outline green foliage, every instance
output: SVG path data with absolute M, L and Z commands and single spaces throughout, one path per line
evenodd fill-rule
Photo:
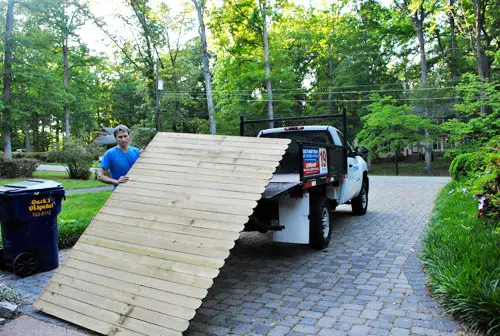
M 38 161 L 31 159 L 27 158 L 7 160 L 2 156 L 0 156 L 0 177 L 6 178 L 27 177 L 32 177 L 38 166 Z
M 68 195 L 65 201 L 63 201 L 62 210 L 58 217 L 59 247 L 61 249 L 72 247 L 77 241 L 81 235 L 104 204 L 110 195 L 112 191 L 103 191 L 105 192 L 88 193 L 82 194 Z
M 450 176 L 455 180 L 461 180 L 468 179 L 484 166 L 483 158 L 476 153 L 465 153 L 457 156 L 451 163 L 449 168 Z
M 91 174 L 90 169 L 93 162 L 105 150 L 93 143 L 88 145 L 78 139 L 70 143 L 66 143 L 62 151 L 55 151 L 49 156 L 67 167 L 66 168 L 70 179 L 81 179 L 88 180 Z
M 9 302 L 13 304 L 21 305 L 23 303 L 23 299 L 21 294 L 20 294 L 13 288 L 12 287 L 1 284 L 0 285 L 0 301 L 5 301 Z
M 133 128 L 130 135 L 131 137 L 131 143 L 132 145 L 141 149 L 146 147 L 156 134 L 156 130 L 143 129 L 139 128 Z
M 422 257 L 428 279 L 428 284 L 433 296 L 439 300 L 447 312 L 464 321 L 483 330 L 488 331 L 490 335 L 498 335 L 500 331 L 500 289 L 499 285 L 500 273 L 500 235 L 496 234 L 499 230 L 498 221 L 487 221 L 476 218 L 477 203 L 474 197 L 468 192 L 463 192 L 467 186 L 455 181 L 444 188 L 437 201 L 435 211 L 425 236 Z
M 13 154 L 13 158 L 29 158 L 42 162 L 56 162 L 54 161 L 50 161 L 49 154 L 49 152 L 14 152 Z
M 398 106 L 392 97 L 381 97 L 376 95 L 371 98 L 375 101 L 368 106 L 370 113 L 361 118 L 364 124 L 362 129 L 358 136 L 361 145 L 366 146 L 370 151 L 370 155 L 372 158 L 377 154 L 382 152 L 389 153 L 397 153 L 406 146 L 415 142 L 424 141 L 426 137 L 423 131 L 427 130 L 431 134 L 435 132 L 436 128 L 430 121 L 410 113 L 410 107 L 406 105 Z

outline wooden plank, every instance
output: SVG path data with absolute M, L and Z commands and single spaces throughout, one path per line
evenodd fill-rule
M 134 188 L 164 191 L 167 190 L 174 194 L 179 194 L 183 195 L 188 194 L 202 196 L 208 196 L 224 198 L 228 198 L 246 200 L 252 200 L 256 201 L 261 198 L 261 194 L 251 193 L 241 193 L 232 191 L 228 191 L 214 190 L 192 187 L 169 185 L 168 188 L 164 185 L 150 182 L 150 181 L 143 182 L 141 181 L 129 180 L 127 183 L 119 186 L 120 189 L 129 188 L 134 189 Z
M 267 166 L 267 164 L 271 163 L 275 164 L 280 161 L 282 156 L 281 153 L 277 154 L 267 154 L 245 153 L 221 150 L 220 152 L 211 152 L 211 155 L 197 155 L 189 150 L 189 156 L 185 153 L 171 153 L 172 149 L 178 149 L 174 147 L 154 147 L 147 151 L 148 157 L 156 157 L 160 156 L 166 159 L 184 161 L 209 162 L 230 164 L 250 166 Z
M 94 218 L 94 220 L 99 220 L 121 224 L 125 225 L 136 226 L 143 229 L 147 229 L 165 231 L 184 234 L 194 237 L 204 237 L 224 240 L 235 241 L 239 236 L 239 232 L 230 231 L 226 231 L 187 226 L 188 225 L 180 225 L 154 221 L 124 216 L 119 214 L 115 215 L 111 215 L 100 211 Z
M 247 153 L 259 154 L 264 155 L 280 155 L 287 146 L 276 146 L 276 148 L 267 149 L 267 145 L 257 147 L 243 148 L 236 146 L 237 147 L 223 146 L 213 146 L 208 144 L 200 143 L 191 144 L 187 143 L 179 142 L 173 142 L 167 143 L 163 142 L 162 144 L 158 143 L 150 147 L 161 148 L 170 148 L 183 149 L 187 151 L 192 149 L 197 150 L 216 150 L 214 151 L 222 150 L 228 152 L 232 152 L 239 153 L 243 155 Z
M 190 174 L 201 174 L 215 176 L 227 177 L 246 178 L 258 180 L 267 180 L 271 179 L 273 172 L 269 171 L 249 171 L 227 170 L 215 170 L 202 168 L 192 167 L 188 170 Z M 186 168 L 181 166 L 176 166 L 171 164 L 167 164 L 166 161 L 161 158 L 150 158 L 142 156 L 139 161 L 134 164 L 134 167 L 138 170 L 142 169 L 142 167 L 146 167 L 150 169 L 161 171 L 174 172 L 186 172 Z
M 181 209 L 193 210 L 205 212 L 212 212 L 224 214 L 238 215 L 245 214 L 250 215 L 257 204 L 257 201 L 246 201 L 244 206 L 236 206 L 233 204 L 209 204 L 202 202 L 192 201 L 186 200 L 182 201 L 178 196 L 176 200 L 169 201 L 158 197 L 152 197 L 151 194 L 147 195 L 140 195 L 136 192 L 135 194 L 129 189 L 122 189 L 111 194 L 110 199 L 118 201 L 132 201 L 136 203 Z M 133 190 L 137 191 L 137 189 Z
M 138 237 L 142 237 L 149 238 L 150 236 L 155 237 L 161 240 L 174 241 L 189 245 L 194 245 L 191 247 L 203 246 L 208 248 L 221 249 L 230 249 L 234 247 L 234 241 L 227 240 L 223 240 L 201 237 L 193 237 L 189 235 L 170 232 L 163 230 L 152 230 L 146 231 L 142 228 L 135 226 L 126 225 L 94 219 L 92 223 L 92 228 L 96 227 L 97 229 L 135 235 Z
M 274 160 L 278 162 L 281 160 L 282 154 L 269 155 L 258 153 L 245 153 L 243 154 L 238 152 L 230 151 L 207 149 L 194 149 L 189 151 L 189 157 L 203 159 L 215 158 L 236 159 L 240 159 L 262 161 L 270 161 Z M 186 151 L 182 149 L 173 148 L 165 147 L 159 147 L 155 146 L 148 148 L 147 153 L 161 153 L 165 155 L 169 155 L 178 156 L 186 159 Z
M 189 325 L 188 321 L 195 316 L 195 310 L 168 304 L 157 301 L 148 300 L 149 304 L 160 305 L 164 314 L 158 314 L 158 312 L 149 308 L 159 309 L 159 306 L 145 306 L 145 302 L 137 302 L 132 295 L 125 295 L 118 290 L 111 289 L 101 286 L 90 286 L 82 281 L 59 275 L 56 275 L 51 279 L 46 288 L 48 292 L 61 295 L 87 304 L 117 313 L 121 315 L 126 314 L 128 317 L 137 319 L 181 332 L 187 329 Z M 168 312 L 174 315 L 169 315 L 164 312 Z
M 219 259 L 209 258 L 204 256 L 190 255 L 174 251 L 146 246 L 141 246 L 136 244 L 101 238 L 98 238 L 85 234 L 80 238 L 79 242 L 83 242 L 89 244 L 113 249 L 150 256 L 177 262 L 182 262 L 188 264 L 197 265 L 207 267 L 219 268 L 223 266 L 224 262 Z
M 73 311 L 64 307 L 64 306 L 57 305 L 39 298 L 33 305 L 35 309 L 37 309 L 43 312 L 84 327 L 88 329 L 99 333 L 105 335 L 128 336 L 143 336 L 147 334 L 138 333 L 124 329 L 123 327 L 118 327 L 106 322 L 101 321 L 90 316 L 85 315 L 77 311 Z
M 206 289 L 211 287 L 213 283 L 213 279 L 184 273 L 180 273 L 164 267 L 156 267 L 148 265 L 134 263 L 126 259 L 122 260 L 94 254 L 78 250 L 73 250 L 69 256 L 73 259 L 78 260 L 123 271 L 163 280 L 171 281 L 180 284 Z
M 258 172 L 269 172 L 270 170 L 274 171 L 274 170 L 279 164 L 279 162 L 263 161 L 258 165 L 248 165 L 228 164 L 213 162 L 204 162 L 184 160 L 174 161 L 168 160 L 163 158 L 161 153 L 146 153 L 141 154 L 141 158 L 143 157 L 147 159 L 155 159 L 162 164 L 169 165 L 186 167 L 190 168 L 200 168 L 214 170 L 234 171 L 251 172 L 257 171 Z M 131 170 L 132 172 L 135 168 L 133 166 Z
M 156 168 L 157 165 L 153 165 L 141 164 L 137 170 L 134 175 L 145 176 L 166 177 L 171 178 L 194 181 L 202 181 L 223 183 L 227 183 L 235 185 L 254 186 L 261 186 L 266 183 L 268 179 L 253 179 L 249 177 L 245 178 L 237 177 L 232 177 L 213 175 L 209 175 L 201 173 L 199 174 L 194 174 L 189 171 L 177 172 L 173 172 L 158 170 Z
M 69 256 L 65 262 L 65 265 L 82 270 L 86 270 L 87 271 L 116 279 L 122 279 L 126 281 L 140 285 L 154 288 L 165 291 L 198 299 L 201 299 L 205 297 L 207 293 L 206 289 L 188 286 L 164 280 L 160 280 L 155 278 L 151 278 L 138 274 L 127 272 L 98 265 L 71 258 Z
M 127 195 L 129 199 L 134 198 L 137 196 L 146 196 L 163 200 L 167 204 L 173 203 L 176 204 L 184 202 L 192 202 L 201 205 L 205 204 L 214 205 L 225 205 L 236 208 L 254 208 L 257 204 L 256 200 L 235 199 L 229 198 L 215 197 L 200 195 L 191 195 L 187 193 L 172 192 L 169 190 L 160 190 L 142 189 L 135 187 L 133 188 L 119 188 L 114 191 L 112 195 L 118 194 L 122 196 Z
M 147 204 L 143 204 L 120 200 L 108 199 L 105 205 L 107 207 L 114 207 L 122 209 L 138 210 L 140 211 L 163 215 L 169 215 L 186 217 L 194 219 L 212 219 L 216 215 L 218 222 L 231 223 L 231 224 L 238 223 L 245 224 L 248 220 L 248 216 L 252 214 L 252 209 L 247 209 L 247 212 L 240 215 L 224 214 L 212 212 L 194 210 L 180 209 Z
M 83 242 L 79 242 L 72 248 L 75 250 L 94 254 L 98 256 L 107 256 L 113 258 L 147 266 L 170 269 L 181 274 L 190 274 L 211 279 L 216 277 L 219 273 L 218 269 L 183 263 L 147 256 L 139 254 L 92 245 Z
M 273 138 L 252 137 L 244 136 L 218 135 L 199 134 L 185 133 L 161 132 L 153 139 L 162 143 L 167 142 L 171 139 L 174 141 L 183 141 L 187 139 L 195 139 L 208 140 L 225 141 L 230 140 L 230 142 L 243 143 L 250 143 L 258 145 L 259 144 L 265 145 L 270 144 L 287 144 L 291 141 L 289 139 Z
M 89 287 L 98 286 L 105 287 L 105 290 L 116 289 L 125 294 L 123 295 L 129 295 L 137 300 L 143 298 L 145 303 L 152 302 L 159 310 L 161 305 L 155 305 L 156 301 L 193 309 L 197 309 L 201 304 L 202 300 L 193 298 L 140 285 L 124 281 L 121 279 L 114 279 L 86 271 L 73 268 L 68 266 L 65 266 L 58 269 L 54 277 L 62 276 L 67 277 L 76 281 L 86 283 Z M 81 286 L 82 289 L 89 288 L 86 286 Z
M 124 208 L 108 207 L 106 205 L 99 211 L 106 214 L 126 216 L 128 217 L 158 222 L 159 223 L 165 223 L 177 225 L 182 225 L 194 228 L 203 228 L 234 233 L 242 231 L 244 227 L 244 224 L 232 223 L 220 223 L 220 222 L 203 219 L 195 219 L 190 217 L 172 216 L 161 214 L 155 214 L 144 212 L 140 210 L 133 210 Z
M 86 231 L 86 235 L 96 238 L 102 238 L 119 242 L 123 242 L 148 247 L 158 248 L 166 250 L 178 252 L 194 256 L 203 256 L 215 259 L 225 259 L 229 254 L 229 250 L 222 248 L 205 247 L 201 244 L 196 242 L 189 244 L 150 235 L 137 236 L 133 234 L 106 230 L 91 226 Z
M 100 320 L 111 324 L 114 326 L 123 327 L 123 329 L 127 329 L 139 333 L 144 333 L 145 335 L 178 336 L 182 336 L 182 333 L 174 330 L 162 327 L 142 321 L 130 318 L 127 311 L 123 314 L 119 314 L 108 310 L 100 309 L 94 306 L 70 298 L 62 295 L 45 291 L 40 297 L 43 300 L 56 305 L 67 307 L 74 311 L 79 311 L 88 316 L 96 316 Z

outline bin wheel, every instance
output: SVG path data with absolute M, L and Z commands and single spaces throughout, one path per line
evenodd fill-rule
M 25 277 L 31 275 L 37 271 L 39 264 L 37 257 L 32 253 L 28 252 L 24 252 L 15 257 L 13 264 L 13 272 L 17 275 L 21 277 Z

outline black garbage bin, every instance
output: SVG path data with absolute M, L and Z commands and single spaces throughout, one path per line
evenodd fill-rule
M 0 214 L 3 248 L 0 258 L 3 268 L 10 269 L 16 274 L 23 277 L 39 272 L 43 272 L 57 268 L 59 264 L 58 245 L 57 216 L 61 210 L 62 200 L 65 196 L 65 192 L 61 185 L 55 181 L 30 179 L 22 182 L 3 185 L 0 189 Z

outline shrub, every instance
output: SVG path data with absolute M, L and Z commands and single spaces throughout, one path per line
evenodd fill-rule
M 38 162 L 36 160 L 27 158 L 7 160 L 0 156 L 0 177 L 8 178 L 25 177 L 32 177 L 38 166 Z
M 41 162 L 51 162 L 47 160 L 47 158 L 48 152 L 14 152 L 13 154 L 13 158 L 29 158 L 34 159 Z
M 88 180 L 91 174 L 90 169 L 94 160 L 96 160 L 99 154 L 103 152 L 102 148 L 94 144 L 87 145 L 83 142 L 79 140 L 75 140 L 71 143 L 66 143 L 63 150 L 58 152 L 56 151 L 51 153 L 51 158 L 55 159 L 65 165 L 70 179 L 81 179 Z
M 89 224 L 80 221 L 72 220 L 65 220 L 60 219 L 58 225 L 58 245 L 59 249 L 64 249 L 73 247 L 86 229 Z
M 500 248 L 499 250 L 500 239 L 498 222 L 480 219 L 475 216 L 477 207 L 476 200 L 470 192 L 464 192 L 465 186 L 463 182 L 452 181 L 441 193 L 437 200 L 435 210 L 424 239 L 422 259 L 428 279 L 428 286 L 433 296 L 439 300 L 447 312 L 475 327 L 479 327 L 490 335 L 500 335 Z
M 141 149 L 146 147 L 156 134 L 156 130 L 151 129 L 133 128 L 131 131 L 130 135 L 131 139 L 131 144 L 136 147 Z
M 484 165 L 483 161 L 481 157 L 477 151 L 472 153 L 468 153 L 460 154 L 456 156 L 450 165 L 449 171 L 452 178 L 457 181 L 465 179 L 470 177 L 476 171 L 481 169 Z

